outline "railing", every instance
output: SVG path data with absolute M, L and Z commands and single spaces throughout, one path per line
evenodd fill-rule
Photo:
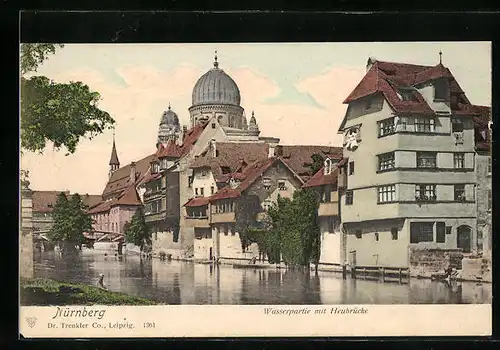
M 162 220 L 166 218 L 166 210 L 161 210 L 163 211 L 149 212 L 145 213 L 145 221 L 147 222 L 158 221 Z

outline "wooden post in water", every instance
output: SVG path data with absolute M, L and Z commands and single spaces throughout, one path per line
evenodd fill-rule
M 342 279 L 345 280 L 346 280 L 347 274 L 347 268 L 345 263 L 343 263 L 342 266 Z
M 400 268 L 399 271 L 399 282 L 401 285 L 402 281 L 402 268 Z
M 385 270 L 382 266 L 381 270 L 382 282 L 385 282 Z
M 351 278 L 356 279 L 356 267 L 355 265 L 351 265 Z

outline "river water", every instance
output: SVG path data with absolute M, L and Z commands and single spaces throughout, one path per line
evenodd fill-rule
M 35 277 L 49 278 L 61 281 L 74 282 L 95 285 L 99 274 L 105 274 L 104 282 L 109 290 L 127 293 L 152 299 L 165 304 L 331 304 L 454 304 L 491 303 L 492 285 L 469 282 L 454 282 L 450 284 L 425 280 L 411 279 L 402 283 L 359 279 L 342 280 L 340 274 L 331 272 L 319 272 L 318 276 L 302 272 L 282 269 L 243 269 L 225 265 L 215 266 L 175 261 L 162 261 L 158 259 L 142 260 L 138 255 L 126 255 L 121 259 L 116 258 L 111 251 L 106 257 L 103 251 L 84 249 L 77 257 L 70 260 L 63 259 L 57 252 L 35 252 Z

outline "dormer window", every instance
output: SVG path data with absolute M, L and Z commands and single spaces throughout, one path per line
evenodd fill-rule
M 207 170 L 206 169 L 202 169 L 201 172 L 201 176 L 203 177 L 207 176 Z
M 446 80 L 442 79 L 441 79 L 434 81 L 434 100 L 441 101 L 446 101 L 448 98 L 448 88 Z

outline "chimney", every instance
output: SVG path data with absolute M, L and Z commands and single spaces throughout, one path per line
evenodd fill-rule
M 130 181 L 131 183 L 135 183 L 136 177 L 136 164 L 135 162 L 131 162 L 130 167 Z
M 212 152 L 212 156 L 214 157 L 218 157 L 217 156 L 216 139 L 212 138 L 210 142 L 210 148 Z
M 369 57 L 368 62 L 367 60 L 366 71 L 367 73 L 373 65 L 373 64 L 377 62 L 376 58 L 372 57 Z

